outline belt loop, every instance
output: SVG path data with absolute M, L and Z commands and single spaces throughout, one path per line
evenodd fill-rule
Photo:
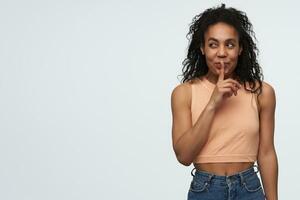
M 193 174 L 193 171 L 197 168 L 193 168 L 191 172 L 191 174 L 194 178 L 195 174 Z
M 208 181 L 206 182 L 210 183 L 212 178 L 214 175 L 215 174 L 209 174 Z
M 241 172 L 239 174 L 241 181 L 241 185 L 245 184 L 244 183 L 244 178 Z
M 252 166 L 257 168 L 257 171 L 254 170 L 255 173 L 257 173 L 261 170 L 259 170 L 259 166 L 255 164 Z

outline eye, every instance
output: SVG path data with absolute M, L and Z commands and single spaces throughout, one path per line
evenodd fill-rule
M 233 48 L 235 45 L 232 43 L 230 43 L 228 44 L 229 48 Z
M 216 47 L 218 45 L 215 43 L 211 43 L 210 42 L 209 47 Z

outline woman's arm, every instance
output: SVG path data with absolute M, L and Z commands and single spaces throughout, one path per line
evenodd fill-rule
M 259 113 L 260 119 L 260 139 L 258 157 L 258 163 L 262 180 L 264 190 L 267 200 L 278 200 L 278 164 L 277 157 L 274 144 L 274 133 L 275 115 L 276 99 L 275 92 L 271 85 L 267 84 L 268 83 L 263 82 L 262 94 L 258 96 L 259 107 L 260 109 Z
M 202 148 L 208 139 L 208 135 L 216 110 L 225 98 L 230 98 L 233 94 L 237 95 L 237 90 L 241 88 L 241 85 L 237 81 L 230 78 L 224 80 L 224 63 L 221 62 L 222 66 L 218 76 L 218 80 L 209 100 L 193 127 L 191 117 L 191 99 L 192 95 L 191 88 L 191 84 L 187 83 L 181 84 L 174 89 L 171 96 L 171 103 L 173 119 L 172 130 L 173 149 L 174 149 L 178 161 L 184 165 L 189 166 Z
M 191 112 L 190 108 L 191 100 L 191 86 L 187 82 L 176 87 L 173 91 L 171 97 L 171 105 L 173 118 L 172 127 L 172 134 L 173 148 L 176 155 L 178 161 L 185 166 L 189 166 L 192 162 L 203 146 L 207 140 L 208 134 L 215 112 L 215 107 L 208 104 L 201 114 L 194 126 L 192 126 Z

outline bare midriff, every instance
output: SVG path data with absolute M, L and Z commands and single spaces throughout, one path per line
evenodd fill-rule
M 252 167 L 254 164 L 254 162 L 230 162 L 226 163 L 194 163 L 195 168 L 198 170 L 204 171 L 215 174 L 215 175 L 226 176 L 232 175 Z

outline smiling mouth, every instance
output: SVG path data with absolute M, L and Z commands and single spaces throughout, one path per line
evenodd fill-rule
M 222 65 L 220 64 L 222 63 L 214 63 L 215 67 L 219 70 L 220 70 Z M 229 63 L 224 63 L 224 68 L 225 70 L 228 69 L 229 65 Z
M 213 64 L 216 64 L 214 65 L 221 66 L 221 62 L 217 62 Z M 229 65 L 229 62 L 224 62 L 224 65 L 227 66 Z

